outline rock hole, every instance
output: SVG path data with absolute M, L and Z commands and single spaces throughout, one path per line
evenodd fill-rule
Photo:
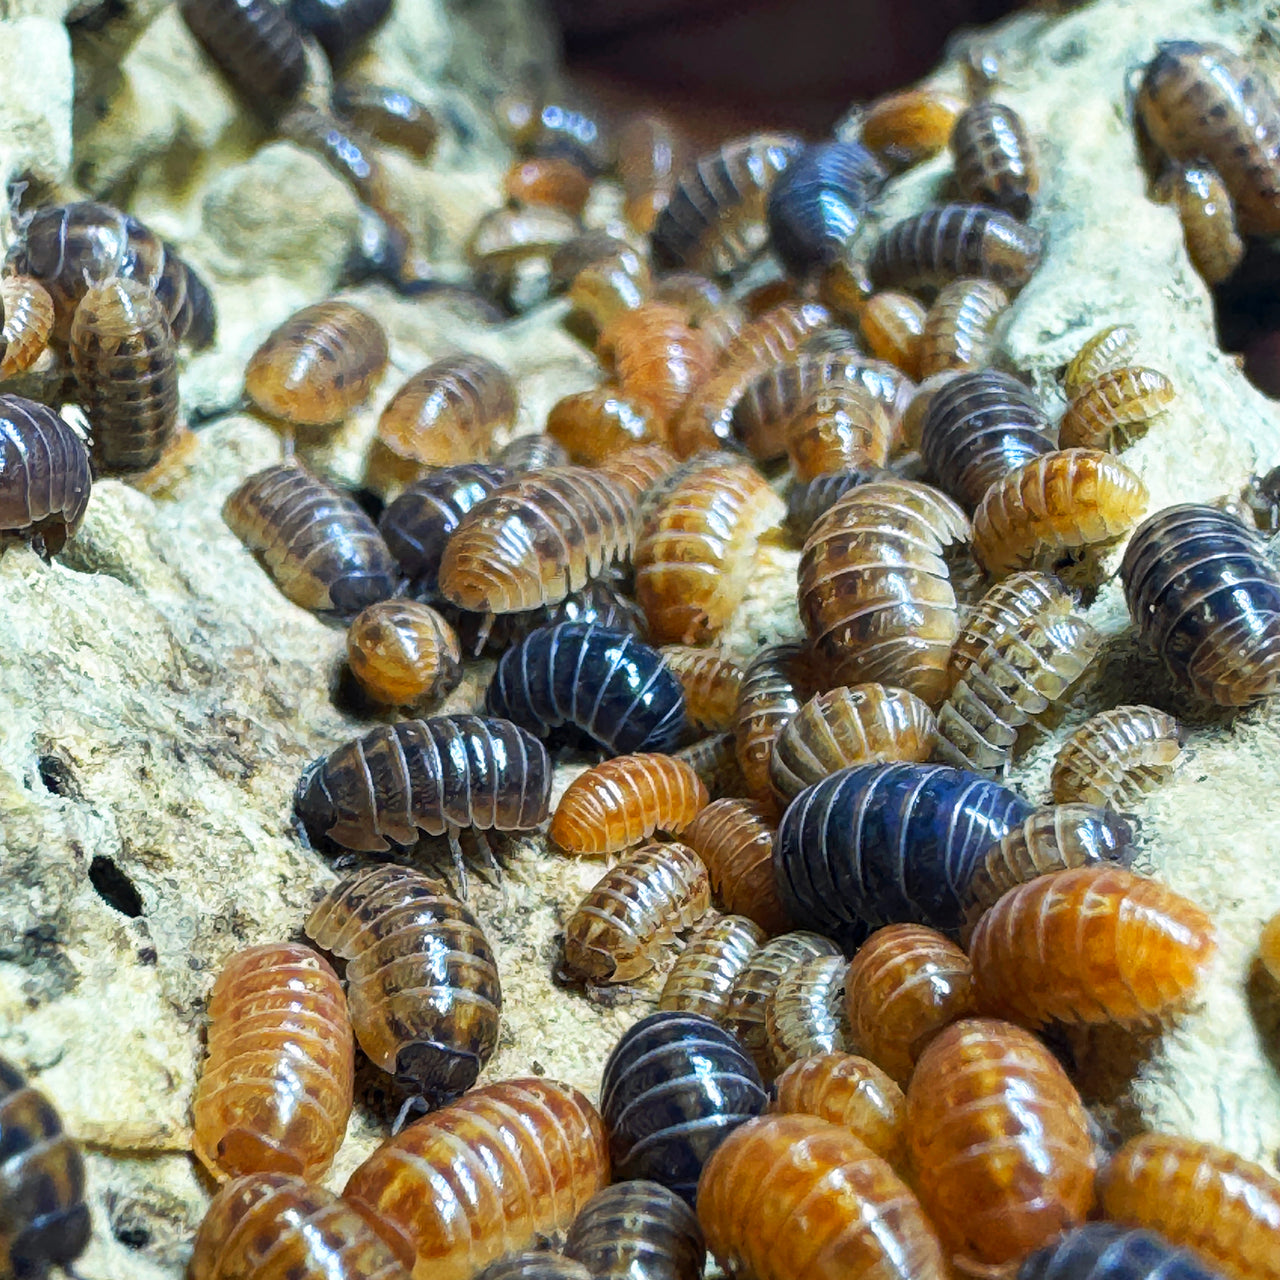
M 102 899 L 115 910 L 130 918 L 139 918 L 143 913 L 143 901 L 135 885 L 123 870 L 109 857 L 98 855 L 91 860 L 88 874 L 91 884 Z
M 151 1241 L 151 1233 L 145 1226 L 119 1225 L 114 1232 L 115 1239 L 123 1245 L 132 1250 L 140 1250 L 146 1247 Z
M 37 761 L 37 769 L 41 782 L 49 792 L 60 797 L 77 798 L 79 794 L 78 783 L 70 766 L 59 756 L 51 754 L 40 755 Z

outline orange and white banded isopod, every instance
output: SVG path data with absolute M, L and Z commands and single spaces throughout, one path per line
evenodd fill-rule
M 1096 714 L 1072 733 L 1059 749 L 1052 768 L 1050 786 L 1055 804 L 1080 801 L 1095 805 L 1130 806 L 1172 774 L 1182 750 L 1182 735 L 1178 722 L 1169 714 L 1151 707 L 1138 705 L 1118 707 Z
M 669 423 L 693 391 L 710 376 L 714 361 L 710 346 L 700 332 L 691 328 L 680 308 L 661 303 L 647 303 L 635 309 L 621 311 L 601 335 L 601 346 L 611 350 L 619 382 L 624 392 L 650 409 L 661 424 Z
M 46 350 L 53 329 L 55 310 L 52 297 L 41 282 L 28 275 L 6 275 L 0 279 L 0 314 L 3 318 L 0 334 L 0 379 L 8 379 L 28 370 Z
M 766 939 L 766 931 L 745 916 L 725 915 L 705 919 L 690 936 L 667 977 L 658 1001 L 658 1009 L 695 1013 L 718 1021 L 726 1005 L 734 981 Z
M 1138 353 L 1139 341 L 1136 331 L 1129 325 L 1115 324 L 1106 327 L 1090 336 L 1082 345 L 1067 365 L 1063 375 L 1063 389 L 1070 402 L 1088 385 L 1107 372 L 1132 363 Z
M 989 364 L 996 347 L 995 331 L 1009 304 L 1008 295 L 1000 286 L 988 280 L 961 278 L 946 285 L 940 290 L 925 319 L 918 345 L 918 379 L 951 370 L 962 371 L 979 369 Z
M 430 606 L 406 599 L 393 599 L 367 606 L 351 623 L 347 637 L 347 662 L 359 686 L 371 700 L 384 706 L 415 706 L 434 699 L 456 686 L 462 676 L 461 655 L 457 635 L 447 621 Z
M 646 839 L 659 830 L 674 834 L 683 831 L 708 802 L 708 791 L 691 766 L 666 754 L 638 753 L 610 758 L 578 775 L 565 790 L 552 817 L 549 834 L 556 846 L 574 853 L 597 854 L 621 851 Z
M 829 472 L 865 470 L 886 466 L 890 448 L 891 426 L 883 406 L 861 385 L 838 381 L 817 387 L 801 404 L 786 426 L 786 443 L 794 477 L 803 482 Z
M 1123 366 L 1104 373 L 1083 387 L 1071 401 L 1059 425 L 1059 443 L 1062 448 L 1080 448 L 1107 449 L 1115 436 L 1120 435 L 1126 440 L 1133 439 L 1151 420 L 1169 407 L 1177 397 L 1171 380 L 1157 370 L 1135 366 Z
M 845 981 L 848 965 L 842 954 L 808 959 L 785 972 L 765 1007 L 765 1031 L 771 1062 L 771 1074 L 776 1075 L 794 1063 L 816 1054 L 845 1050 L 851 1044 L 845 1010 Z
M 1194 903 L 1161 884 L 1112 865 L 1099 864 L 1049 873 L 1011 890 L 981 917 L 969 943 L 979 1009 L 1036 1027 L 1050 1021 L 1089 1023 L 1111 1022 L 1129 1026 L 1149 1024 L 1178 1009 L 1193 995 L 1217 947 L 1212 919 Z
M 706 733 L 729 731 L 733 727 L 744 671 L 735 661 L 719 652 L 682 645 L 663 645 L 660 650 L 668 668 L 680 682 L 685 694 L 686 719 L 694 729 Z
M 789 928 L 789 918 L 779 896 L 772 868 L 773 826 L 772 809 L 750 800 L 726 798 L 707 804 L 682 834 L 684 839 L 701 857 L 709 872 L 712 891 L 717 902 L 724 910 L 750 918 L 772 935 Z

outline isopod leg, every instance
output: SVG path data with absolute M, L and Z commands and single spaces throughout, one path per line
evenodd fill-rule
M 459 838 L 459 828 L 451 823 L 447 828 L 447 838 L 454 865 L 460 897 L 464 902 L 469 900 L 469 883 L 462 849 Z

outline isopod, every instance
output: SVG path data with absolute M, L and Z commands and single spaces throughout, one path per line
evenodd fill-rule
M 1214 286 L 1223 282 L 1236 271 L 1244 257 L 1246 246 L 1237 228 L 1235 212 L 1230 196 L 1217 172 L 1209 166 L 1196 165 L 1192 167 L 1174 166 L 1160 186 L 1161 197 L 1171 201 L 1179 216 L 1186 250 L 1191 264 L 1207 285 Z
M 674 757 L 689 764 L 702 780 L 713 800 L 745 794 L 746 788 L 736 757 L 734 737 L 732 732 L 709 735 L 671 753 Z
M 968 107 L 957 120 L 949 143 L 955 160 L 955 178 L 958 190 L 964 200 L 993 206 L 1023 220 L 1030 216 L 1033 198 L 1038 190 L 1037 164 L 1023 122 L 1011 107 L 984 99 Z
M 845 1050 L 849 1045 L 849 1030 L 844 1011 L 844 998 L 847 963 L 842 955 L 817 957 L 804 961 L 785 972 L 765 1007 L 765 1029 L 770 1061 L 769 1077 L 774 1076 L 796 1062 L 816 1054 Z
M 16 535 L 43 547 L 47 555 L 57 554 L 80 527 L 89 501 L 92 483 L 89 453 L 78 435 L 52 408 L 13 394 L 0 394 L 0 530 L 6 535 Z
M 1116 324 L 1102 329 L 1085 341 L 1066 367 L 1063 377 L 1063 389 L 1069 401 L 1075 399 L 1085 387 L 1112 370 L 1132 363 L 1137 354 L 1139 343 L 1137 334 L 1130 326 Z
M 658 1009 L 695 1013 L 718 1021 L 725 1009 L 734 981 L 766 939 L 766 932 L 746 916 L 726 915 L 704 920 L 690 936 L 667 977 L 658 1001 Z
M 419 160 L 426 160 L 434 150 L 439 132 L 439 127 L 430 109 L 399 89 L 360 80 L 346 79 L 333 86 L 332 101 L 334 110 L 376 141 L 408 152 Z
M 527 205 L 517 207 L 503 206 L 484 215 L 476 225 L 464 248 L 475 284 L 482 294 L 495 300 L 509 312 L 517 312 L 540 300 L 554 285 L 556 277 L 551 265 L 553 257 L 580 234 L 581 226 L 577 218 L 561 209 L 544 205 Z M 537 283 L 522 294 L 521 287 L 527 273 Z
M 726 797 L 706 805 L 682 834 L 684 839 L 699 855 L 708 869 L 713 893 L 718 904 L 726 910 L 752 919 L 769 933 L 777 933 L 789 927 L 789 920 L 778 894 L 771 863 L 774 832 L 771 810 L 753 801 Z
M 547 433 L 528 433 L 514 438 L 498 453 L 497 463 L 513 473 L 534 472 L 566 465 L 570 460 L 566 451 L 560 443 Z
M 504 178 L 504 188 L 507 198 L 518 204 L 552 206 L 575 216 L 580 215 L 590 193 L 592 178 L 569 158 L 555 155 L 515 160 Z
M 629 397 L 618 387 L 606 384 L 586 391 L 567 395 L 555 403 L 547 413 L 547 433 L 563 446 L 573 463 L 588 465 L 595 464 L 625 448 L 645 443 L 661 443 L 667 434 L 652 411 L 642 403 Z
M 927 312 L 923 305 L 910 295 L 886 290 L 876 293 L 866 301 L 858 314 L 860 331 L 872 355 L 893 365 L 914 381 L 921 377 L 922 339 L 927 320 Z
M 841 471 L 869 471 L 887 464 L 892 426 L 884 409 L 862 386 L 841 382 L 834 382 L 817 388 L 802 403 L 786 427 L 786 443 L 794 478 L 802 483 L 822 474 Z
M 604 364 L 613 359 L 613 351 L 607 344 L 614 336 L 613 326 L 625 313 L 639 310 L 652 300 L 652 281 L 647 261 L 628 245 L 619 242 L 619 249 L 611 256 L 597 257 L 576 271 L 569 284 L 568 293 L 572 306 L 590 317 L 598 332 L 597 353 Z M 684 329 L 672 327 L 667 333 L 679 341 L 681 353 L 697 360 L 700 364 L 696 371 L 685 365 L 667 371 L 668 379 L 701 376 L 701 362 L 706 354 L 700 339 L 690 339 Z M 557 268 L 568 255 L 562 253 L 553 258 L 553 280 Z M 661 369 L 655 366 L 650 371 L 655 377 L 661 374 Z
M 565 1253 L 582 1264 L 594 1280 L 702 1280 L 706 1250 L 696 1215 L 684 1200 L 657 1182 L 635 1179 L 604 1188 L 589 1200 L 571 1226 L 565 1245 Z
M 1065 1232 L 1052 1243 L 1030 1255 L 1018 1270 L 1018 1280 L 1227 1280 L 1221 1273 L 1206 1266 L 1193 1253 L 1178 1248 L 1154 1233 L 1124 1228 L 1108 1222 L 1092 1222 Z
M 447 621 L 428 605 L 397 598 L 370 605 L 352 621 L 347 638 L 348 665 L 363 691 L 375 702 L 385 706 L 413 706 L 431 701 L 455 687 L 462 676 L 461 657 L 457 636 Z
M 687 722 L 696 730 L 709 733 L 727 731 L 733 727 L 744 671 L 732 659 L 715 651 L 680 645 L 665 645 L 659 649 L 668 667 L 680 681 L 685 693 Z
M 559 1253 L 552 1252 L 547 1249 L 531 1249 L 507 1254 L 487 1265 L 474 1276 L 472 1280 L 592 1280 L 590 1273 L 579 1263 Z
M 754 1064 L 729 1032 L 710 1020 L 694 1014 L 659 1011 L 634 1024 L 616 1044 L 605 1065 L 600 1088 L 600 1107 L 608 1133 L 614 1176 L 620 1181 L 642 1178 L 657 1181 L 692 1205 L 703 1165 L 734 1128 L 764 1111 L 768 1098 Z
M 996 346 L 995 331 L 1009 303 L 1008 296 L 1000 286 L 987 280 L 961 278 L 943 286 L 926 316 L 918 345 L 918 377 L 927 377 L 951 370 L 963 371 L 978 370 L 989 364 Z M 1000 380 L 1003 375 L 991 374 Z
M 649 408 L 661 424 L 669 423 L 692 392 L 711 375 L 714 354 L 700 332 L 689 326 L 680 308 L 655 302 L 619 313 L 601 335 L 601 344 L 612 353 L 619 382 L 624 392 Z
M 861 119 L 860 134 L 862 142 L 894 170 L 909 168 L 946 148 L 964 103 L 950 94 L 927 89 L 912 89 L 882 96 L 868 106 Z
M 1107 449 L 1116 433 L 1123 432 L 1126 439 L 1132 439 L 1156 416 L 1169 407 L 1177 397 L 1171 381 L 1159 371 L 1136 366 L 1123 366 L 1106 373 L 1084 386 L 1069 405 L 1059 425 L 1059 441 L 1062 448 L 1077 447 Z
M 776 739 L 793 716 L 816 691 L 819 678 L 818 666 L 812 652 L 805 646 L 794 642 L 765 647 L 758 652 L 746 669 L 740 689 L 735 721 L 735 747 L 739 764 L 750 794 L 759 800 L 772 801 L 770 764 Z
M 1056 805 L 1081 800 L 1093 805 L 1131 806 L 1171 774 L 1183 749 L 1179 723 L 1169 714 L 1151 707 L 1138 705 L 1117 707 L 1091 717 L 1062 744 L 1054 760 L 1049 784 Z
M 802 545 L 816 521 L 851 489 L 868 482 L 885 478 L 884 470 L 870 471 L 843 471 L 821 474 L 806 482 L 790 484 L 787 493 L 786 528 L 791 537 Z
M 0 309 L 3 315 L 3 327 L 0 331 L 0 379 L 8 379 L 28 370 L 46 350 L 52 331 L 54 319 L 54 306 L 52 297 L 41 282 L 28 275 L 7 275 L 0 279 Z
M 335 66 L 344 63 L 386 18 L 392 7 L 392 0 L 289 0 L 289 14 L 296 24 L 316 39 Z
M 664 114 L 648 113 L 633 116 L 618 133 L 618 173 L 625 195 L 624 214 L 629 224 L 644 236 L 650 233 L 657 218 L 669 203 L 678 177 L 687 160 L 687 143 L 675 122 Z

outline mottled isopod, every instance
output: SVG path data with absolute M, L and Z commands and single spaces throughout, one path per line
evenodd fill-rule
M 765 930 L 745 916 L 726 915 L 705 919 L 690 936 L 667 977 L 658 1001 L 658 1009 L 695 1013 L 717 1021 L 725 1009 L 733 983 L 765 940 Z
M 657 1182 L 637 1178 L 602 1189 L 585 1205 L 570 1228 L 564 1252 L 584 1265 L 594 1280 L 701 1280 L 705 1261 L 705 1245 L 695 1213 L 685 1201 Z
M 707 804 L 683 833 L 683 838 L 699 855 L 708 869 L 714 898 L 727 911 L 746 916 L 770 933 L 780 932 L 789 927 L 789 919 L 778 895 L 771 863 L 774 832 L 772 810 L 750 800 L 727 798 Z
M 1151 707 L 1138 705 L 1117 707 L 1091 717 L 1062 744 L 1054 760 L 1049 784 L 1056 804 L 1080 800 L 1094 805 L 1131 806 L 1171 774 L 1182 751 L 1179 723 L 1169 714 Z
M 1017 1280 L 1226 1280 L 1222 1273 L 1211 1269 L 1192 1253 L 1178 1248 L 1152 1232 L 1128 1229 L 1107 1222 L 1092 1222 L 1063 1233 L 1053 1242 L 1029 1256 L 1017 1271 Z
M 770 1064 L 767 1075 L 771 1078 L 795 1063 L 816 1054 L 846 1050 L 849 1046 L 849 1029 L 844 1010 L 844 993 L 847 963 L 842 955 L 816 957 L 802 962 L 784 973 L 765 1007 L 765 1028 Z
M 352 620 L 347 637 L 348 664 L 361 689 L 375 702 L 385 706 L 414 706 L 431 701 L 456 686 L 461 678 L 461 655 L 455 631 L 441 615 L 427 605 L 402 598 L 371 604 Z
M 1012 108 L 990 100 L 982 100 L 968 107 L 957 120 L 949 142 L 955 161 L 955 179 L 960 195 L 967 201 L 994 206 L 1020 219 L 1026 219 L 1032 211 L 1032 199 L 1039 188 L 1036 161 L 1022 121 Z
M 867 471 L 884 466 L 888 460 L 892 427 L 883 406 L 860 385 L 837 381 L 816 388 L 800 405 L 786 427 L 786 443 L 794 478 L 802 483 L 822 474 L 843 471 Z
M 92 483 L 89 454 L 78 434 L 51 408 L 17 395 L 0 394 L 0 531 L 40 544 L 48 554 L 57 554 L 79 527 L 88 505 Z
M 1171 381 L 1159 371 L 1136 366 L 1123 366 L 1110 371 L 1084 386 L 1070 403 L 1059 425 L 1059 440 L 1062 448 L 1081 447 L 1106 450 L 1116 433 L 1122 433 L 1126 441 L 1135 438 L 1153 418 L 1169 407 L 1177 397 Z
M 989 363 L 996 347 L 995 331 L 1009 303 L 1008 296 L 1000 286 L 987 280 L 961 278 L 946 285 L 940 290 L 926 317 L 918 345 L 918 377 L 928 377 L 951 370 L 964 371 L 981 369 Z

